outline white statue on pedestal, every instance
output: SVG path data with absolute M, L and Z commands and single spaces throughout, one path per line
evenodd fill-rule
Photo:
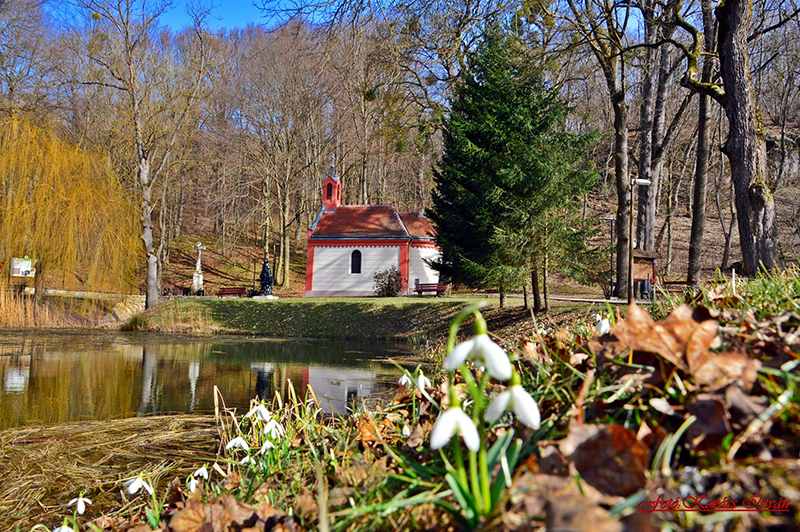
M 193 277 L 192 289 L 192 293 L 196 295 L 203 293 L 203 277 L 201 269 L 201 254 L 202 250 L 207 249 L 202 244 L 202 243 L 198 241 L 197 244 L 192 248 L 197 250 L 197 254 L 196 267 Z

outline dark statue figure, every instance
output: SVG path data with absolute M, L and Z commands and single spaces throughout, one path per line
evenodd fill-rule
M 270 266 L 268 257 L 265 257 L 262 268 L 259 278 L 261 286 L 261 291 L 256 295 L 264 296 L 269 295 L 273 295 L 273 286 L 274 282 L 271 268 Z

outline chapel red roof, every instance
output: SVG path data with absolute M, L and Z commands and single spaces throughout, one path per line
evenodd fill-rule
M 427 218 L 420 213 L 416 212 L 400 212 L 399 214 L 410 236 L 415 237 L 430 238 L 434 236 L 435 232 L 431 224 Z
M 311 238 L 384 237 L 406 237 L 431 239 L 435 233 L 428 219 L 416 212 L 399 212 L 392 206 L 348 206 L 340 205 L 333 211 L 323 211 L 312 228 Z
M 314 237 L 371 236 L 409 236 L 396 209 L 391 206 L 338 206 L 334 212 L 325 211 L 314 228 L 312 235 Z

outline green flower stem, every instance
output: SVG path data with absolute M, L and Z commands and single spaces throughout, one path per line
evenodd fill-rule
M 452 441 L 453 446 L 454 460 L 457 472 L 459 479 L 464 486 L 468 486 L 467 474 L 465 469 L 461 447 L 461 444 L 458 437 L 454 437 Z M 469 453 L 472 455 L 473 453 Z
M 461 449 L 461 444 L 458 437 L 456 437 L 452 440 L 454 452 L 454 461 L 459 479 L 464 487 L 468 486 L 468 482 Z M 450 406 L 453 407 L 460 406 L 460 401 L 455 391 L 454 374 L 450 372 L 449 379 L 449 383 L 448 387 L 450 398 Z
M 470 451 L 469 457 L 471 488 L 478 512 L 481 516 L 485 513 L 482 496 L 481 495 L 481 484 L 478 473 L 478 466 L 475 452 Z M 482 441 L 481 443 L 481 449 L 483 446 Z
M 480 386 L 480 392 L 476 397 L 473 418 L 479 431 L 480 445 L 478 456 L 480 471 L 481 494 L 483 502 L 483 507 L 487 515 L 490 511 L 492 506 L 491 503 L 490 480 L 488 468 L 486 427 L 482 420 L 485 408 L 484 402 L 486 386 L 490 377 L 488 371 L 484 371 L 481 377 Z
M 486 430 L 482 419 L 485 407 L 485 396 L 486 386 L 490 378 L 489 372 L 484 371 L 478 385 L 467 365 L 462 365 L 460 370 L 473 398 L 473 414 L 472 418 L 479 432 L 480 446 L 478 453 L 470 452 L 470 471 L 471 487 L 479 512 L 486 516 L 491 510 L 491 497 L 486 444 Z

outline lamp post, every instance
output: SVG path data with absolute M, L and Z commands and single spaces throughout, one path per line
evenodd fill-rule
M 634 262 L 633 251 L 633 225 L 635 200 L 634 191 L 634 185 L 643 186 L 650 186 L 651 180 L 632 178 L 630 182 L 631 206 L 629 217 L 629 254 L 628 283 L 628 305 L 632 304 L 634 300 L 633 295 L 633 266 Z

